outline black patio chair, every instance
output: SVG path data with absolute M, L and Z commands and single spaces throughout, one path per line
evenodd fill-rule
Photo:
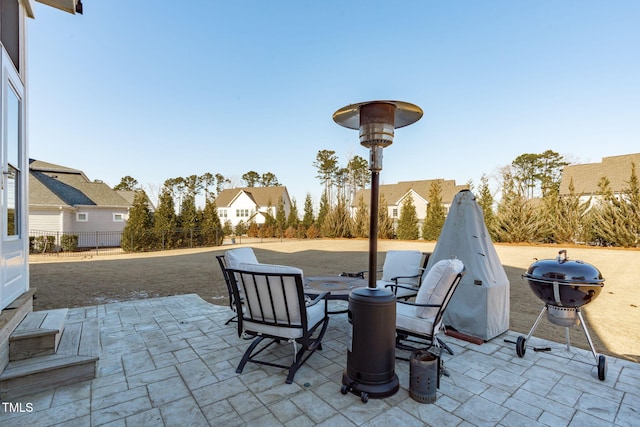
M 382 277 L 377 282 L 377 287 L 381 288 L 385 287 L 391 290 L 395 294 L 397 299 L 407 300 L 416 296 L 426 268 L 431 252 L 420 252 L 416 250 L 389 250 L 386 254 L 382 270 L 377 271 L 382 273 Z M 341 276 L 355 277 L 365 278 L 366 270 L 365 271 L 349 272 L 342 273 Z
M 227 289 L 229 298 L 229 305 L 234 314 L 230 319 L 225 322 L 225 326 L 232 322 L 236 322 L 237 320 L 236 305 L 231 286 L 228 270 L 230 268 L 236 268 L 244 263 L 253 264 L 258 264 L 258 261 L 254 253 L 252 248 L 248 247 L 240 248 L 227 250 L 224 255 L 217 255 L 216 258 L 220 266 Z M 243 299 L 241 294 L 240 303 Z
M 442 346 L 453 355 L 452 350 L 438 338 L 438 334 L 443 327 L 442 323 L 443 315 L 461 279 L 466 272 L 463 263 L 456 259 L 446 259 L 438 262 L 429 269 L 424 278 L 414 301 L 408 301 L 398 300 L 396 307 L 396 348 L 409 351 L 420 350 L 429 350 L 434 346 L 438 347 Z
M 316 350 L 321 348 L 321 342 L 326 331 L 329 319 L 327 307 L 327 292 L 318 295 L 312 299 L 305 297 L 302 270 L 292 267 L 263 264 L 244 264 L 241 270 L 228 270 L 238 318 L 238 334 L 240 338 L 254 337 L 253 341 L 244 354 L 236 370 L 241 374 L 247 362 L 288 369 L 286 383 L 291 384 L 297 371 Z M 256 357 L 273 344 L 283 341 L 292 343 L 294 348 L 292 364 L 288 365 L 279 364 L 266 358 L 259 359 Z M 240 301 L 241 292 L 245 297 L 242 305 Z

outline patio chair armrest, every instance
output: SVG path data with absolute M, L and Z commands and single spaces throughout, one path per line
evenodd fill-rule
M 415 287 L 408 285 L 399 284 L 395 283 L 397 284 L 386 284 L 385 287 L 387 288 L 391 288 L 391 290 L 395 292 L 399 288 L 415 291 L 417 290 Z
M 399 279 L 413 279 L 418 278 L 422 275 L 420 274 L 415 274 L 417 275 L 405 276 L 399 276 L 391 278 L 392 281 L 396 282 L 396 285 Z
M 329 294 L 329 292 L 323 292 L 319 294 L 314 294 L 313 296 L 309 294 L 305 294 L 305 296 L 310 298 L 305 306 L 309 307 L 314 305 L 323 300 L 325 300 L 326 301 Z
M 442 307 L 442 304 L 420 304 L 410 301 L 398 300 L 397 303 L 405 304 L 417 307 L 431 307 L 438 308 Z

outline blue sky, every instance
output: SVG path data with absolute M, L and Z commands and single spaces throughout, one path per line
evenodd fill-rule
M 599 162 L 602 157 L 640 152 L 640 2 L 635 0 L 409 1 L 167 1 L 84 0 L 84 14 L 75 16 L 35 3 L 36 20 L 29 20 L 30 157 L 83 170 L 90 179 L 100 179 L 113 186 L 128 174 L 153 193 L 168 178 L 219 172 L 241 187 L 241 175 L 250 170 L 274 173 L 301 207 L 308 192 L 317 204 L 322 187 L 313 164 L 318 150 L 334 150 L 344 166 L 352 154 L 368 158 L 368 151 L 359 145 L 357 132 L 335 125 L 331 115 L 346 104 L 379 99 L 401 100 L 419 105 L 426 114 L 417 124 L 397 130 L 393 145 L 385 150 L 381 183 L 438 178 L 479 182 L 483 173 L 492 178 L 520 154 L 554 150 L 576 163 Z

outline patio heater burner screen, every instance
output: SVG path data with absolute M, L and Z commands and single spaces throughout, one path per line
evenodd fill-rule
M 581 307 L 596 299 L 599 295 L 604 285 L 604 280 L 599 270 L 591 265 L 579 260 L 573 261 L 569 260 L 566 250 L 561 250 L 556 259 L 538 260 L 531 265 L 523 276 L 527 281 L 534 294 L 546 304 L 543 308 L 527 337 L 519 336 L 516 343 L 516 352 L 519 357 L 523 357 L 526 351 L 526 343 L 531 337 L 545 312 L 549 321 L 554 324 L 565 328 L 567 351 L 570 351 L 569 327 L 581 324 L 595 359 L 598 366 L 598 378 L 603 381 L 606 376 L 606 357 L 596 353 L 581 312 Z

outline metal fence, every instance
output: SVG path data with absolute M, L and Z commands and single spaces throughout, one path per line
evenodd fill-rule
M 45 254 L 64 255 L 81 254 L 89 252 L 106 254 L 111 253 L 119 253 L 123 252 L 121 245 L 122 232 L 107 232 L 103 231 L 81 232 L 67 232 L 35 230 L 29 230 L 29 254 Z
M 65 256 L 84 255 L 107 255 L 131 252 L 140 252 L 159 251 L 171 249 L 219 246 L 225 242 L 224 236 L 215 231 L 205 231 L 197 229 L 177 229 L 163 232 L 145 232 L 125 233 L 116 231 L 108 232 L 99 231 L 83 232 L 68 232 L 33 230 L 29 230 L 29 253 L 35 255 Z M 226 239 L 226 243 L 235 243 L 236 237 Z

